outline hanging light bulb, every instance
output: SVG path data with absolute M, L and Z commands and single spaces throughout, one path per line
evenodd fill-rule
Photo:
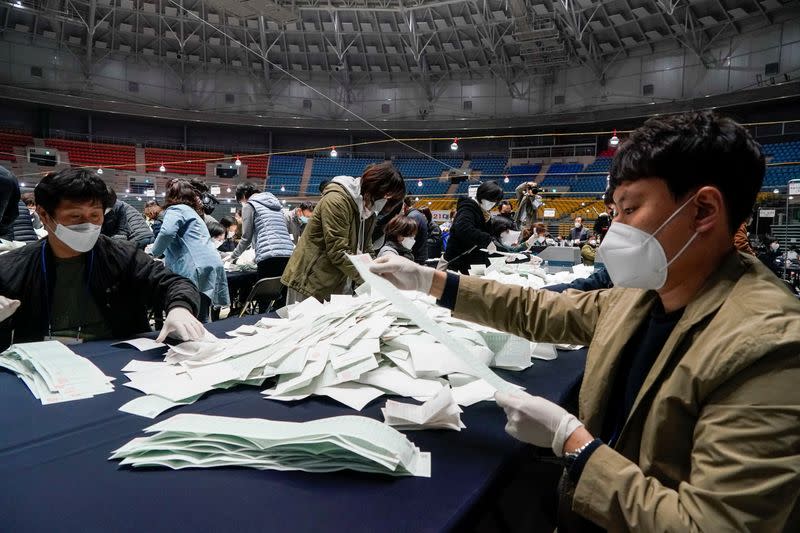
M 330 152 L 330 157 L 337 157 L 338 155 L 338 151 L 337 153 L 336 148 L 337 147 L 333 146 Z
M 613 129 L 613 134 L 609 141 L 609 146 L 613 148 L 616 148 L 619 144 L 620 141 L 616 133 L 616 129 Z
M 419 202 L 419 197 L 415 197 L 415 202 Z
M 418 187 L 423 187 L 423 184 L 422 180 L 419 180 L 417 184 Z
M 162 192 L 161 195 L 163 197 L 165 197 L 166 193 L 164 192 Z
M 164 172 L 166 172 L 166 168 L 165 168 L 164 164 L 161 164 L 160 168 L 159 166 L 159 171 L 163 173 Z
M 26 187 L 26 183 L 25 182 L 21 182 L 23 183 L 20 183 L 20 187 L 24 187 L 22 188 Z
M 104 174 L 103 173 L 103 169 L 102 168 L 98 168 L 97 170 L 97 174 L 100 175 Z
M 226 190 L 227 193 L 231 193 L 232 191 L 230 187 L 229 186 Z
M 129 189 L 125 189 L 125 193 L 127 194 L 131 192 L 130 191 Z
M 506 175 L 504 178 L 504 183 L 509 183 L 509 181 L 510 181 L 508 176 Z
M 457 151 L 459 147 L 458 144 L 458 138 L 454 138 L 453 142 L 450 147 L 452 151 Z
M 234 163 L 237 167 L 241 166 L 242 163 L 238 155 L 237 155 L 235 160 Z
M 286 191 L 285 186 L 282 185 L 280 188 L 281 193 L 282 192 L 285 192 Z
M 779 194 L 780 190 L 779 192 L 779 189 L 774 189 L 773 192 L 775 194 Z

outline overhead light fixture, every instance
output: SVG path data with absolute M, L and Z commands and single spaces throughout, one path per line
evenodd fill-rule
M 419 197 L 415 197 L 415 202 L 418 202 L 419 201 Z
M 458 138 L 454 138 L 453 142 L 450 147 L 452 151 L 457 151 L 459 148 L 458 142 Z
M 432 203 L 430 200 L 428 203 L 429 206 L 433 204 Z
M 338 156 L 338 152 L 336 150 L 336 146 L 332 147 L 330 153 L 330 157 L 334 157 L 334 158 Z
M 508 176 L 506 175 L 504 178 L 504 183 L 509 183 L 509 181 L 510 181 Z
M 24 187 L 22 188 L 26 187 L 26 183 L 25 182 L 21 182 L 23 183 L 20 183 L 20 187 Z
M 422 180 L 419 180 L 417 184 L 418 187 L 423 187 L 423 184 Z
M 779 194 L 779 188 L 778 190 L 777 188 L 773 190 L 774 195 L 775 194 Z
M 282 185 L 280 188 L 281 193 L 282 192 L 285 192 L 286 191 L 285 186 Z
M 162 163 L 160 167 L 159 166 L 159 171 L 163 173 L 164 171 L 165 173 L 166 169 L 164 165 Z
M 231 193 L 232 191 L 230 187 L 229 186 L 226 190 L 227 193 Z
M 609 146 L 613 148 L 616 148 L 619 144 L 619 138 L 618 138 L 616 133 L 616 129 L 613 129 L 613 134 L 609 141 Z
M 98 168 L 97 170 L 97 174 L 100 175 L 104 174 L 103 173 L 103 169 L 102 168 Z
M 163 197 L 165 197 L 166 193 L 164 192 L 162 192 L 161 195 Z
M 237 155 L 234 163 L 237 167 L 241 166 L 242 163 L 238 155 Z
M 125 189 L 125 193 L 127 194 L 131 192 L 130 191 L 129 189 Z

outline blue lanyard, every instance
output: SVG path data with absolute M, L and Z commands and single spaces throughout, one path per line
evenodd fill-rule
M 51 306 L 49 290 L 49 280 L 46 267 L 46 257 L 45 248 L 47 241 L 45 238 L 42 243 L 40 254 L 43 278 L 45 287 L 44 293 L 46 314 L 47 314 L 48 326 L 48 337 L 52 337 L 52 325 Z M 93 268 L 94 250 L 91 249 L 89 259 L 89 269 L 85 283 L 86 294 L 90 296 L 89 280 L 91 279 Z M 83 325 L 78 326 L 78 327 L 78 339 L 79 341 Z

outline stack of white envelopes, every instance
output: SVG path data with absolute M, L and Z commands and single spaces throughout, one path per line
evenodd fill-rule
M 181 413 L 144 430 L 152 435 L 132 440 L 113 453 L 110 459 L 122 459 L 120 465 L 131 465 L 135 467 L 204 468 L 237 466 L 266 470 L 300 470 L 312 472 L 326 472 L 349 470 L 403 476 L 431 477 L 430 453 L 422 452 L 401 433 L 373 419 L 359 416 L 342 416 L 300 423 L 253 419 L 244 419 Z
M 451 387 L 456 403 L 463 406 L 492 399 L 495 391 L 516 387 L 494 374 L 490 366 L 513 370 L 523 370 L 531 365 L 532 351 L 528 340 L 453 318 L 449 310 L 437 306 L 432 297 L 386 288 L 387 281 L 364 270 L 363 275 L 372 291 L 362 290 L 358 296 L 332 296 L 331 301 L 323 304 L 311 298 L 287 309 L 283 318 L 263 318 L 254 326 L 244 326 L 227 333 L 235 338 L 187 342 L 170 348 L 163 362 L 133 361 L 123 369 L 130 381 L 124 384 L 147 394 L 123 406 L 122 410 L 151 418 L 171 407 L 196 401 L 206 391 L 242 384 L 258 386 L 269 383 L 263 393 L 268 399 L 280 401 L 300 400 L 312 396 L 327 396 L 358 411 L 381 395 L 395 395 L 426 401 L 437 395 L 443 387 Z
M 12 345 L 0 355 L 0 366 L 11 370 L 25 383 L 33 394 L 44 405 L 88 398 L 113 391 L 112 378 L 104 375 L 96 366 L 87 359 L 78 355 L 58 341 L 45 341 Z
M 443 387 L 437 395 L 422 405 L 416 405 L 388 400 L 382 411 L 386 424 L 402 430 L 445 429 L 450 429 L 458 431 L 465 427 L 460 417 L 462 411 L 456 402 L 449 387 Z

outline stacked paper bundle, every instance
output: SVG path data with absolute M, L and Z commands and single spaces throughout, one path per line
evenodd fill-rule
M 433 429 L 452 429 L 458 431 L 466 427 L 461 420 L 460 415 L 462 411 L 454 400 L 450 387 L 443 387 L 437 395 L 422 405 L 416 405 L 388 400 L 382 411 L 386 424 L 404 430 Z
M 485 271 L 476 274 L 484 278 L 497 281 L 505 284 L 518 285 L 529 288 L 537 289 L 554 284 L 569 283 L 576 279 L 588 277 L 594 272 L 594 266 L 574 265 L 570 271 L 563 271 L 552 274 L 548 274 L 538 265 L 540 261 L 535 263 L 511 264 L 505 263 L 504 258 L 490 258 L 490 267 L 485 267 Z
M 76 354 L 57 340 L 12 345 L 0 355 L 0 366 L 11 370 L 26 384 L 33 394 L 43 405 L 87 398 L 113 391 L 112 378 L 104 375 L 98 368 L 87 359 Z
M 144 430 L 155 435 L 134 439 L 113 453 L 110 459 L 122 459 L 120 464 L 138 467 L 165 467 L 174 469 L 236 466 L 267 470 L 300 470 L 312 472 L 328 472 L 348 469 L 365 472 L 404 476 L 430 477 L 430 454 L 422 452 L 401 433 L 373 419 L 356 416 L 342 416 L 300 423 L 273 421 L 260 419 L 242 419 L 182 413 L 150 427 Z
M 208 390 L 242 384 L 261 386 L 268 378 L 275 378 L 272 386 L 263 392 L 269 399 L 283 401 L 298 400 L 314 395 L 328 396 L 357 410 L 383 394 L 404 396 L 423 401 L 433 398 L 445 386 L 451 386 L 456 403 L 463 406 L 492 399 L 495 390 L 515 388 L 491 371 L 487 365 L 516 370 L 531 366 L 533 345 L 527 340 L 452 318 L 448 310 L 437 307 L 432 298 L 414 293 L 403 293 L 386 286 L 387 282 L 364 271 L 372 292 L 354 296 L 334 296 L 326 305 L 310 298 L 288 309 L 285 318 L 264 318 L 255 326 L 245 326 L 228 333 L 236 338 L 183 343 L 169 350 L 164 362 L 133 361 L 123 369 L 131 381 L 125 385 L 148 394 L 121 407 L 126 412 L 152 417 L 173 406 L 193 402 Z

